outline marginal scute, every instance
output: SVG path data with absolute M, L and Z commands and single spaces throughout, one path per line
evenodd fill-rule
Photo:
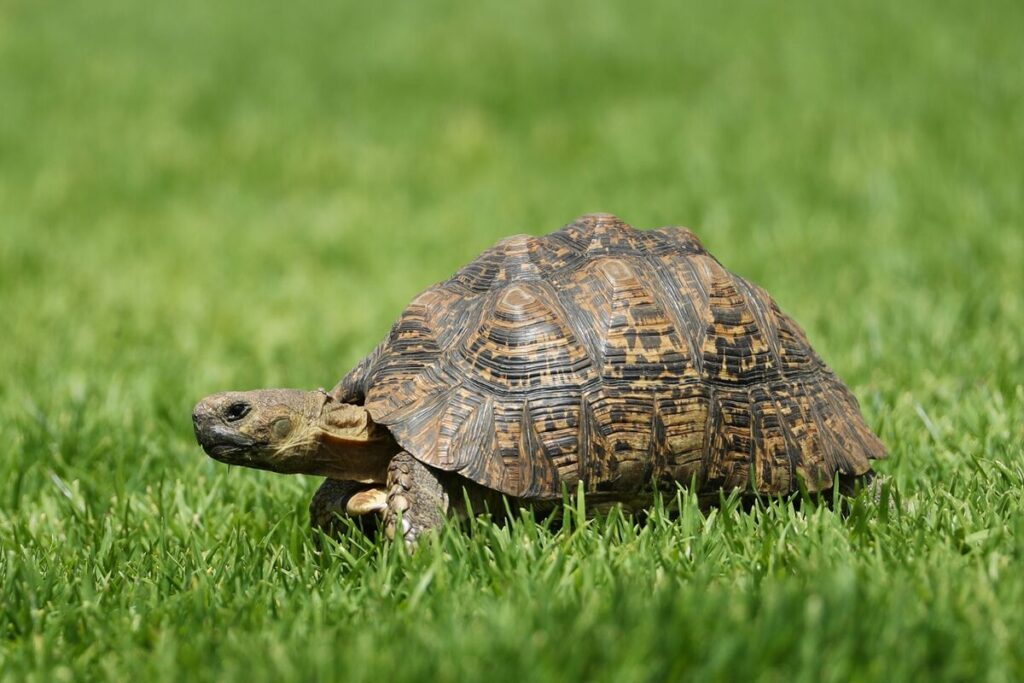
M 658 413 L 664 429 L 665 467 L 662 476 L 686 486 L 694 482 L 700 487 L 706 474 L 703 467 L 705 455 L 708 451 L 709 430 L 708 426 L 711 407 L 711 394 L 709 385 L 692 379 L 664 395 L 659 393 Z
M 523 421 L 529 420 L 532 429 L 541 443 L 559 481 L 573 490 L 580 477 L 579 464 L 579 441 L 580 417 L 578 395 L 574 390 L 546 393 L 542 399 L 528 402 L 529 409 L 523 412 Z
M 750 396 L 752 437 L 755 450 L 754 456 L 755 470 L 754 475 L 754 489 L 773 495 L 781 495 L 793 490 L 796 486 L 793 476 L 793 463 L 790 457 L 790 445 L 787 439 L 786 421 L 767 386 L 757 385 L 751 388 Z
M 794 469 L 807 491 L 816 491 L 828 488 L 835 473 L 826 467 L 826 460 L 828 445 L 827 436 L 822 434 L 821 425 L 814 419 L 805 385 L 797 379 L 777 387 L 776 394 L 782 404 L 786 406 L 785 413 L 789 418 L 786 423 L 790 434 L 796 446 L 796 461 Z
M 819 382 L 815 383 L 819 393 L 818 409 L 841 449 L 845 453 L 848 469 L 842 471 L 852 474 L 861 474 L 870 469 L 869 459 L 883 459 L 886 454 L 884 446 L 862 420 L 849 420 L 848 415 L 860 415 L 859 403 L 852 393 L 831 371 L 826 369 L 821 375 Z
M 750 425 L 751 417 L 749 402 L 746 391 L 735 390 L 723 388 L 713 392 L 712 414 L 710 446 L 714 456 L 708 460 L 706 486 L 715 490 L 747 490 L 750 483 L 751 450 L 752 446 Z
M 533 499 L 549 497 L 548 493 L 553 486 L 560 491 L 563 481 L 545 441 L 538 428 L 543 425 L 538 420 L 528 401 L 522 405 L 520 421 L 520 442 L 519 446 L 520 464 L 519 468 L 522 472 L 518 497 Z M 571 485 L 571 480 L 564 483 Z
M 834 477 L 869 473 L 873 460 L 886 457 L 885 448 L 862 419 L 856 399 L 813 351 L 803 331 L 763 290 L 724 269 L 689 230 L 675 227 L 639 232 L 610 214 L 591 214 L 545 237 L 518 235 L 498 243 L 448 280 L 417 297 L 400 316 L 387 339 L 334 389 L 339 400 L 364 401 L 374 420 L 388 427 L 400 445 L 427 465 L 456 473 L 486 487 L 527 500 L 556 499 L 579 484 L 600 500 L 624 500 L 659 489 L 693 485 L 702 496 L 724 489 L 783 496 L 802 487 L 815 492 L 831 487 Z
M 598 492 L 616 491 L 626 494 L 638 492 L 646 482 L 647 456 L 651 448 L 651 428 L 654 411 L 654 394 L 607 388 L 589 397 L 590 414 L 593 421 L 590 427 L 591 449 L 586 476 L 587 489 Z

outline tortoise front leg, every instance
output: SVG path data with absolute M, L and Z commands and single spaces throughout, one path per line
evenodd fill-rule
M 343 528 L 338 519 L 339 515 L 350 516 L 357 519 L 361 528 L 368 536 L 373 536 L 378 528 L 379 516 L 385 511 L 387 495 L 384 490 L 373 485 L 352 481 L 331 479 L 327 478 L 315 494 L 310 504 L 310 524 L 333 538 L 338 538 Z
M 402 537 L 410 549 L 423 532 L 442 525 L 449 507 L 449 498 L 444 486 L 435 473 L 405 451 L 392 458 L 387 475 L 387 503 L 383 519 L 385 532 L 389 539 L 395 539 L 400 525 Z

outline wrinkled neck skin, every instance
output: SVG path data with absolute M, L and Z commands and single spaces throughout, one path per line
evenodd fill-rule
M 312 392 L 286 389 L 267 389 L 247 392 L 225 392 L 207 397 L 197 405 L 193 413 L 193 420 L 198 441 L 210 456 L 222 462 L 278 472 L 311 474 L 366 483 L 384 483 L 389 460 L 401 450 L 385 427 L 375 424 L 365 407 L 339 401 L 323 391 Z

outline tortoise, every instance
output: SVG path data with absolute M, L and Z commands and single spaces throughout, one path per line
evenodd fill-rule
M 704 504 L 737 489 L 742 496 L 783 496 L 797 492 L 851 491 L 872 480 L 872 461 L 887 457 L 886 448 L 864 422 L 857 399 L 810 346 L 804 332 L 763 289 L 725 269 L 689 229 L 672 227 L 638 231 L 610 214 L 589 214 L 544 237 L 517 235 L 500 241 L 450 278 L 418 295 L 401 314 L 386 338 L 330 391 L 276 389 L 212 394 L 193 409 L 194 430 L 205 452 L 221 462 L 281 472 L 327 476 L 311 505 L 312 524 L 329 531 L 336 514 L 382 520 L 387 537 L 401 536 L 409 544 L 451 513 L 508 499 L 515 505 L 543 506 L 579 490 L 595 508 L 617 504 L 636 511 L 651 503 L 657 492 L 688 486 Z

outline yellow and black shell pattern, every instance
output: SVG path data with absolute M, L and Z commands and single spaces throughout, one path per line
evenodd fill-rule
M 403 312 L 386 339 L 334 389 L 338 399 L 362 403 L 376 422 L 386 426 L 400 445 L 424 463 L 517 498 L 543 500 L 578 490 L 626 499 L 651 490 L 696 484 L 699 493 L 734 490 L 772 495 L 829 489 L 836 475 L 859 476 L 871 471 L 871 460 L 886 457 L 885 447 L 864 422 L 856 398 L 814 352 L 801 328 L 762 289 L 725 269 L 688 229 L 673 228 L 639 231 L 608 214 L 588 215 L 545 237 L 516 236 L 504 239 L 446 281 L 423 292 Z

